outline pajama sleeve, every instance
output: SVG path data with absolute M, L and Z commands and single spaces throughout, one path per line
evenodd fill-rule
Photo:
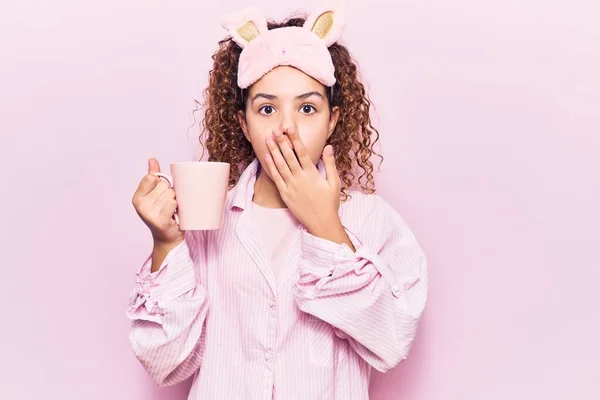
M 199 369 L 203 355 L 204 323 L 210 305 L 206 290 L 202 284 L 202 273 L 205 268 L 205 240 L 201 232 L 186 232 L 184 241 L 169 252 L 158 271 L 151 273 L 151 255 L 137 272 L 135 285 L 130 295 L 129 305 L 126 314 L 131 321 L 129 340 L 132 350 L 153 381 L 160 386 L 170 386 L 185 380 Z
M 362 219 L 361 228 L 351 232 L 346 229 L 356 249 L 354 253 L 346 243 L 340 245 L 304 232 L 299 267 L 299 278 L 294 287 L 294 296 L 299 309 L 332 325 L 337 336 L 347 340 L 356 353 L 378 371 L 386 372 L 406 359 L 415 337 L 420 318 L 424 310 L 427 296 L 427 261 L 414 235 L 399 214 L 378 196 L 372 195 L 374 200 Z

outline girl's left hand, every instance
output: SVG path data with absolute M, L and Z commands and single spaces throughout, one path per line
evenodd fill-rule
M 266 141 L 269 151 L 265 158 L 270 175 L 276 185 L 283 200 L 294 215 L 307 229 L 310 233 L 318 236 L 318 232 L 322 232 L 341 225 L 338 213 L 340 202 L 340 191 L 341 183 L 337 170 L 331 145 L 327 145 L 322 152 L 326 171 L 326 180 L 322 177 L 317 168 L 313 163 L 296 130 L 288 130 L 287 135 L 291 142 L 293 149 L 281 130 L 275 129 L 272 136 L 267 136 Z

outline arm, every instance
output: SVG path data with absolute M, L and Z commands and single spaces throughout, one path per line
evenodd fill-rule
M 154 251 L 138 271 L 136 284 L 131 293 L 129 307 L 126 313 L 132 322 L 129 337 L 129 342 L 134 353 L 154 382 L 160 386 L 170 386 L 185 380 L 195 372 L 200 366 L 204 349 L 203 340 L 204 323 L 209 307 L 207 292 L 201 283 L 203 270 L 206 264 L 204 246 L 204 236 L 199 233 L 186 232 L 184 241 L 169 251 L 156 272 L 151 272 Z
M 354 350 L 375 369 L 385 372 L 395 367 L 407 357 L 416 334 L 418 323 L 424 309 L 427 295 L 427 260 L 414 236 L 400 216 L 378 196 L 374 196 L 374 204 L 360 229 L 350 236 L 356 248 L 356 253 L 345 243 L 339 244 L 304 232 L 299 268 L 299 279 L 295 286 L 294 292 L 297 304 L 302 311 L 311 314 L 332 325 L 337 336 L 346 339 Z

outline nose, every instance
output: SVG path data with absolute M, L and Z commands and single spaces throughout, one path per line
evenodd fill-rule
M 296 130 L 297 127 L 295 117 L 295 113 L 291 112 L 282 112 L 281 114 L 281 118 L 279 122 L 279 128 L 281 132 L 285 132 L 287 133 L 291 131 L 289 130 Z

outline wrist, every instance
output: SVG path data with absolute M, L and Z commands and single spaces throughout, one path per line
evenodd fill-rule
M 151 272 L 153 273 L 158 271 L 161 265 L 166 258 L 170 251 L 179 245 L 184 239 L 182 238 L 181 240 L 167 243 L 158 241 L 155 238 L 152 254 L 152 259 Z
M 155 251 L 167 252 L 178 246 L 184 240 L 184 236 L 181 236 L 181 237 L 173 241 L 163 241 L 156 239 L 154 239 L 153 243 L 153 247 Z
M 356 250 L 341 221 L 337 215 L 336 215 L 335 219 L 328 220 L 315 227 L 311 229 L 307 227 L 308 232 L 312 235 L 338 244 L 346 244 L 354 253 Z
M 308 232 L 315 236 L 330 240 L 335 237 L 339 237 L 341 234 L 345 234 L 345 231 L 340 219 L 337 215 L 334 217 L 323 219 L 314 224 L 307 228 Z

